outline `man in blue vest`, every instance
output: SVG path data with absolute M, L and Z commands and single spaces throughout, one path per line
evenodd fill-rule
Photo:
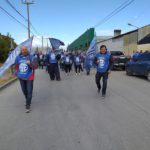
M 30 55 L 28 51 L 26 46 L 22 46 L 21 48 L 21 52 L 19 56 L 16 59 L 15 64 L 16 68 L 16 72 L 15 73 L 18 78 L 19 78 L 22 90 L 24 95 L 26 99 L 26 113 L 29 113 L 30 112 L 30 108 L 32 97 L 33 86 L 34 76 L 34 71 L 36 67 L 35 60 L 34 62 L 34 57 Z
M 112 63 L 113 65 L 112 60 L 112 58 L 110 53 L 107 51 L 107 47 L 104 45 L 103 44 L 100 48 L 100 52 L 96 54 L 94 61 L 94 62 L 97 66 L 97 72 L 95 78 L 98 90 L 98 93 L 100 93 L 101 87 L 101 82 L 100 84 L 101 78 L 103 78 L 102 96 L 102 98 L 105 98 L 107 86 L 108 75 L 111 73 Z
M 133 61 L 137 61 L 138 58 L 140 54 L 137 50 L 133 55 L 133 59 L 132 57 Z
M 76 75 L 80 75 L 81 67 L 81 57 L 79 51 L 75 53 L 77 54 L 74 56 L 74 60 L 75 68 Z
M 85 57 L 84 66 L 86 70 L 86 74 L 89 75 L 90 75 L 90 70 L 92 66 L 92 58 L 91 60 L 90 56 L 87 56 Z
M 64 55 L 64 59 L 65 69 L 66 75 L 70 75 L 69 74 L 71 70 L 71 55 L 70 57 L 69 52 L 66 52 L 65 57 Z
M 49 65 L 48 69 L 49 67 L 49 72 L 50 78 L 52 81 L 55 80 L 55 77 L 57 81 L 60 81 L 61 80 L 60 75 L 58 64 L 59 59 L 60 61 L 61 56 L 60 55 L 56 53 L 54 49 L 52 49 L 52 50 L 49 54 L 47 60 Z

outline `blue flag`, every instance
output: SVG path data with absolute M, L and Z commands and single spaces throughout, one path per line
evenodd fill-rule
M 64 42 L 61 41 L 57 39 L 53 38 L 49 38 L 51 45 L 54 50 L 56 49 L 60 49 L 58 48 L 62 45 L 63 47 L 65 45 Z
M 94 57 L 96 53 L 96 35 L 91 42 L 88 50 L 87 51 L 86 56 L 89 57 Z
M 23 46 L 27 46 L 28 51 L 32 51 L 31 50 L 32 45 L 33 37 L 30 38 L 22 43 L 13 50 L 7 59 L 2 67 L 0 67 L 0 76 L 2 76 L 2 75 L 9 67 L 15 63 L 16 56 L 17 57 L 20 53 L 21 47 Z

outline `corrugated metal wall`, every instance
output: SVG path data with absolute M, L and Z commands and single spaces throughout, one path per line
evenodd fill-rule
M 123 41 L 124 45 L 124 53 L 127 55 L 132 55 L 133 53 L 133 51 L 137 51 L 138 45 L 137 47 L 138 37 L 138 31 L 136 31 L 134 32 L 126 35 L 125 34 L 123 39 L 124 43 Z
M 101 45 L 106 45 L 108 50 L 111 51 L 123 51 L 123 37 L 118 37 L 120 38 L 111 39 L 97 43 L 97 46 L 99 52 L 99 50 Z
M 69 45 L 67 49 L 70 50 L 83 50 L 81 51 L 87 50 L 90 44 L 94 37 L 95 29 L 93 28 L 91 28 L 83 34 L 77 39 L 72 43 Z

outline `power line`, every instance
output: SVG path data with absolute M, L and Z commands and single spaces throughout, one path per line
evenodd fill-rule
M 13 16 L 1 6 L 0 5 L 0 9 L 5 12 L 5 13 L 19 24 L 26 29 L 28 29 L 26 26 Z M 34 35 L 34 33 L 32 31 L 31 33 Z
M 15 8 L 9 0 L 5 0 L 9 5 L 9 6 L 15 10 L 26 22 L 28 20 Z
M 12 18 L 18 23 L 22 26 L 27 29 L 27 27 L 22 23 L 13 16 L 7 11 L 2 7 L 0 5 L 0 9 L 4 11 L 8 16 Z
M 27 23 L 27 20 L 15 7 L 9 0 L 5 0 L 9 6 L 17 12 Z M 31 26 L 33 30 L 34 30 L 36 34 L 40 35 L 38 31 L 36 29 L 31 22 L 30 20 L 30 22 Z
M 136 0 L 127 0 L 123 3 L 113 11 L 104 18 L 98 23 L 93 27 L 97 27 L 106 22 L 114 16 L 120 12 L 128 6 Z

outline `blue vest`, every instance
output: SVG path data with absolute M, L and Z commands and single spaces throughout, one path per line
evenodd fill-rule
M 49 62 L 53 64 L 57 63 L 58 61 L 56 57 L 58 56 L 55 54 L 56 53 L 50 52 L 49 55 Z
M 91 68 L 92 66 L 91 62 L 91 58 L 88 57 L 88 55 L 85 59 L 84 66 L 85 64 L 85 68 Z
M 80 55 L 76 55 L 74 58 L 75 60 L 74 61 L 76 65 L 80 65 L 81 63 Z
M 32 60 L 31 56 L 27 55 L 29 56 L 23 56 L 19 55 L 16 59 L 16 63 L 19 67 L 19 69 L 17 73 L 17 77 L 21 79 L 28 79 L 32 74 L 32 68 L 30 68 L 30 66 L 26 63 L 29 59 L 31 63 L 32 61 Z
M 64 60 L 65 64 L 70 64 L 70 55 L 66 55 L 65 57 L 64 55 Z
M 133 60 L 136 61 L 138 59 L 139 55 L 140 54 L 136 52 L 133 56 Z
M 110 62 L 109 62 L 111 54 L 107 52 L 106 54 L 97 53 L 96 56 L 97 60 L 99 60 L 99 64 L 97 66 L 97 72 L 101 73 L 105 73 L 108 69 Z

